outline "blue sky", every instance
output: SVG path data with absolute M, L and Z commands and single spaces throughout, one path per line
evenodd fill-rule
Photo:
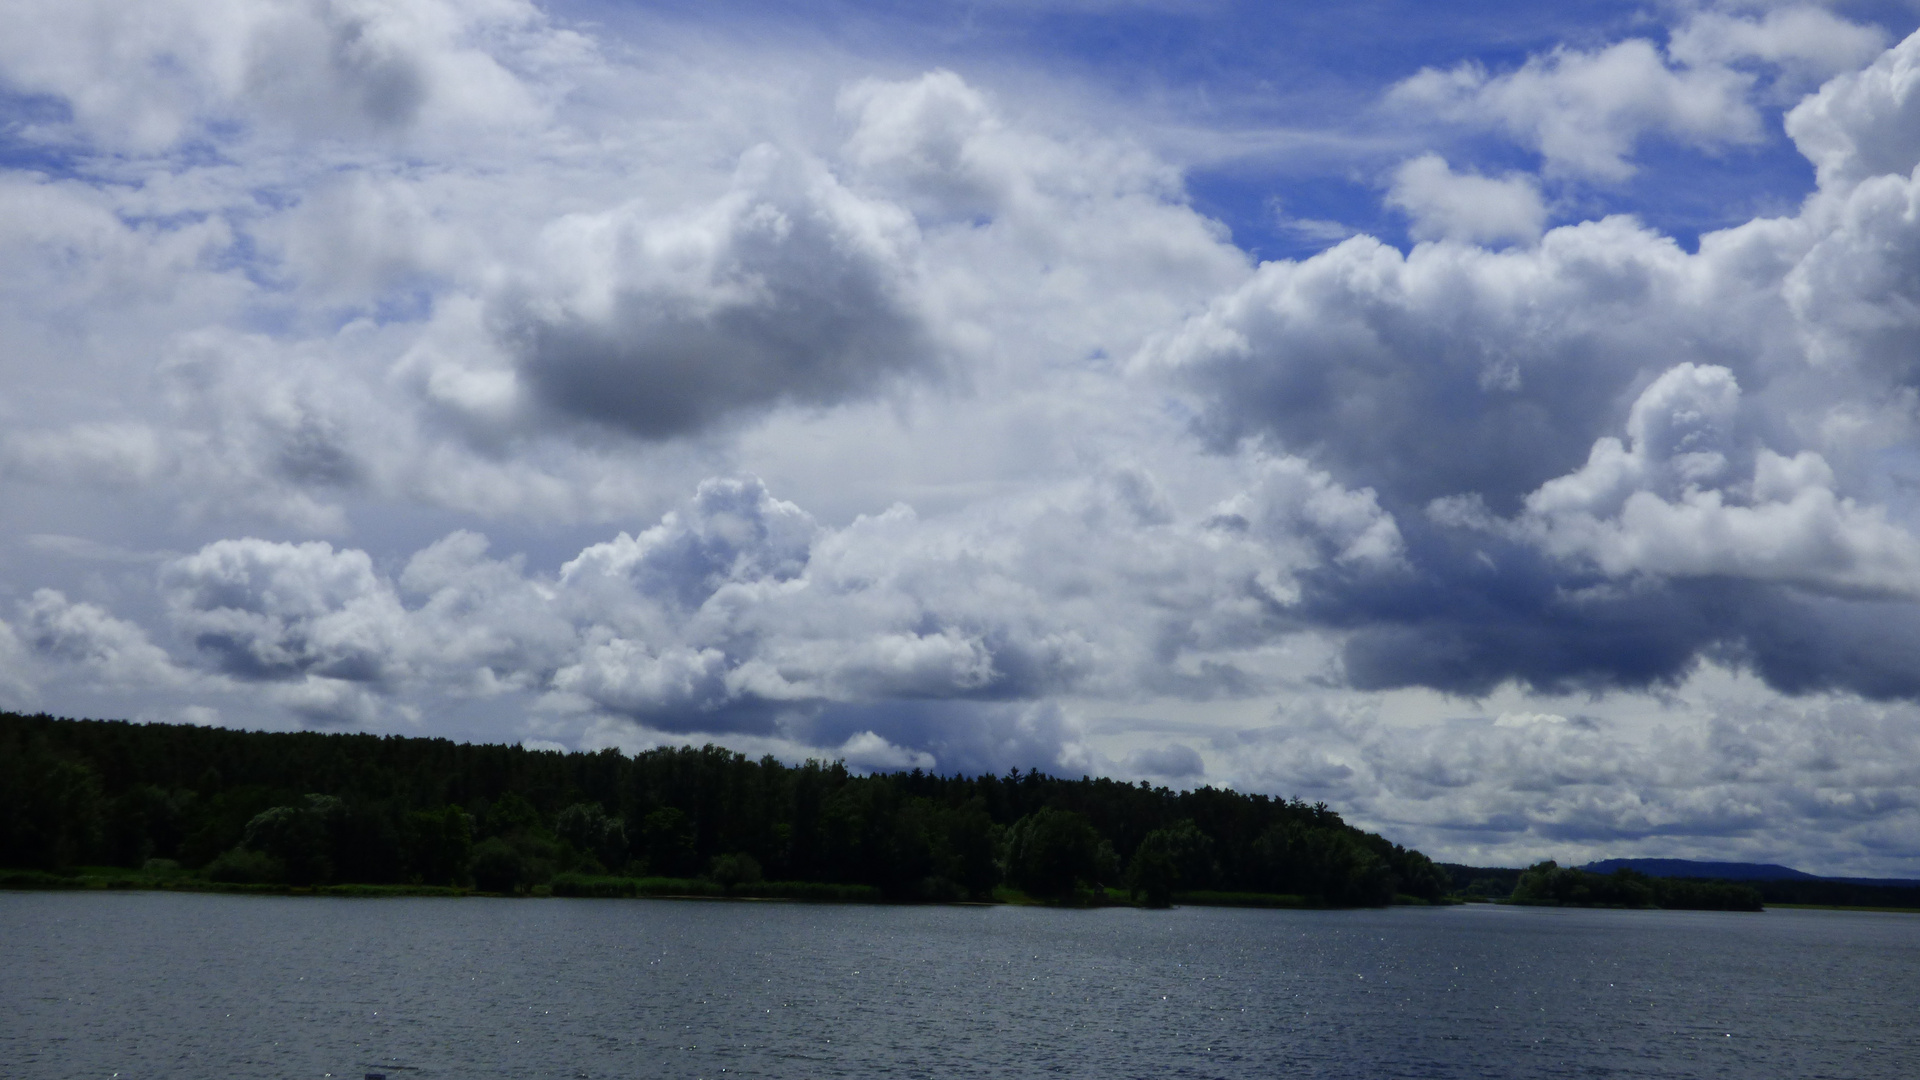
M 1677 2 L 1666 4 L 537 4 L 524 0 L 153 2 L 136 21 L 105 0 L 23 5 L 0 68 L 0 707 L 170 722 L 428 734 L 586 749 L 706 742 L 869 769 L 1044 770 L 1305 796 L 1440 857 L 1485 864 L 1634 855 L 1757 860 L 1837 873 L 1920 876 L 1920 367 L 1919 10 L 1904 4 Z
M 1441 4 L 1378 2 L 1341 5 L 1234 3 L 1008 3 L 975 4 L 737 4 L 716 27 L 708 5 L 584 4 L 561 9 L 617 26 L 635 10 L 724 34 L 790 36 L 910 69 L 933 64 L 992 78 L 1058 80 L 1164 123 L 1270 141 L 1280 132 L 1320 137 L 1318 148 L 1288 152 L 1194 154 L 1186 164 L 1186 189 L 1198 209 L 1230 226 L 1237 244 L 1261 258 L 1304 258 L 1324 242 L 1277 226 L 1277 216 L 1337 221 L 1405 244 L 1405 220 L 1380 206 L 1381 175 L 1411 143 L 1442 150 L 1488 172 L 1538 168 L 1538 155 L 1482 132 L 1427 129 L 1381 107 L 1388 88 L 1422 69 L 1473 61 L 1500 72 L 1559 47 L 1591 48 L 1638 36 L 1664 43 L 1684 6 L 1594 2 Z M 1708 154 L 1653 139 L 1636 155 L 1640 170 L 1632 180 L 1577 192 L 1567 219 L 1631 212 L 1691 247 L 1699 233 L 1790 210 L 1812 189 L 1812 170 L 1778 127 L 1784 101 L 1769 102 L 1767 138 L 1761 143 Z M 1920 13 L 1907 3 L 1853 3 L 1830 8 L 1897 41 L 1920 24 Z

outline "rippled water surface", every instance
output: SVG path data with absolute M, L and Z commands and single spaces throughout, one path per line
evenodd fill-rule
M 1791 911 L 1744 914 L 1475 908 L 1289 912 L 1189 908 L 1167 912 L 579 900 L 335 899 L 201 895 L 0 893 L 0 1076 L 23 1078 L 246 1077 L 610 1077 L 1047 1076 L 1080 1077 L 1916 1077 L 1920 1065 L 1920 916 Z

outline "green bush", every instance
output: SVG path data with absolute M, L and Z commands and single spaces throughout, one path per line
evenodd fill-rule
M 277 859 L 262 851 L 236 847 L 217 857 L 204 870 L 209 881 L 236 884 L 265 884 L 284 883 L 287 879 L 286 867 Z
M 710 865 L 709 877 L 724 890 L 731 892 L 736 886 L 756 884 L 762 880 L 762 871 L 759 863 L 750 855 L 742 853 L 715 856 Z
M 1071 900 L 1081 885 L 1097 887 L 1117 877 L 1112 849 L 1082 814 L 1050 807 L 1020 819 L 1009 832 L 1007 842 L 1007 878 L 1011 884 L 1038 899 L 1060 901 Z

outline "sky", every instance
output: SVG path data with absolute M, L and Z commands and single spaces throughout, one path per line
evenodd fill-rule
M 368 731 L 583 750 L 708 744 L 870 770 L 1042 771 L 1303 797 L 1439 858 L 1488 866 L 1638 856 L 1779 862 L 1822 874 L 1920 877 L 1920 45 L 1913 3 L 1240 3 L 1233 0 L 537 4 L 521 0 L 9 0 L 0 53 L 0 708 L 275 730 Z

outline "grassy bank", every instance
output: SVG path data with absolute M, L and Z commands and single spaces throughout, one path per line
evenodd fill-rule
M 552 895 L 570 897 L 615 898 L 699 898 L 768 899 L 844 903 L 878 903 L 883 899 L 880 891 L 872 886 L 803 882 L 763 882 L 739 883 L 728 887 L 707 879 L 569 874 L 557 875 L 548 887 Z
M 457 896 L 474 895 L 472 890 L 442 886 L 393 884 L 338 884 L 311 886 L 217 882 L 189 874 L 156 875 L 122 868 L 86 867 L 71 873 L 55 873 L 31 870 L 0 870 L 0 889 L 68 891 L 153 890 L 216 893 L 281 895 L 365 896 Z
M 1788 909 L 1844 911 L 1851 912 L 1874 912 L 1913 915 L 1920 915 L 1920 909 L 1911 907 L 1850 905 L 1788 903 L 1769 903 L 1769 908 Z

